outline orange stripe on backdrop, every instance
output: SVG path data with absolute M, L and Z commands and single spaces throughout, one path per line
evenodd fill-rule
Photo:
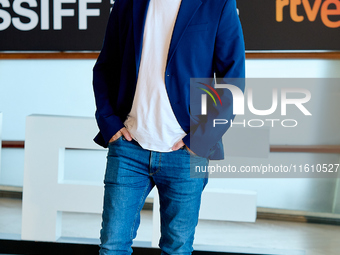
M 246 54 L 246 58 L 249 59 L 340 59 L 340 52 L 250 52 Z M 0 55 L 0 59 L 97 59 L 99 52 L 58 52 L 42 53 L 36 52 L 38 53 L 8 53 L 2 52 Z
M 340 154 L 340 145 L 307 145 L 309 146 L 301 145 L 271 145 L 270 148 L 270 152 L 291 152 L 312 153 L 325 153 L 336 154 Z M 2 148 L 24 148 L 25 141 L 2 141 Z

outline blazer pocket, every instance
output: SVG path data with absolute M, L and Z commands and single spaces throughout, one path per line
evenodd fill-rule
M 208 23 L 204 23 L 202 24 L 197 24 L 189 25 L 186 30 L 186 32 L 191 32 L 204 31 L 208 30 Z

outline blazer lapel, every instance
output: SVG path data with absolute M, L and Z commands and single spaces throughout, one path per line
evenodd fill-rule
M 135 51 L 136 73 L 136 77 L 138 77 L 139 68 L 140 64 L 142 49 L 143 40 L 144 28 L 147 12 L 150 0 L 133 0 L 133 25 L 134 37 Z
M 168 55 L 167 64 L 170 62 L 177 47 L 189 23 L 198 9 L 201 5 L 202 4 L 201 0 L 182 0 L 180 8 L 177 17 L 171 41 Z

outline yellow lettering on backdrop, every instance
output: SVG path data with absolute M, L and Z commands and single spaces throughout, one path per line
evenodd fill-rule
M 297 14 L 297 6 L 300 5 L 301 5 L 301 0 L 291 0 L 290 5 L 290 14 L 293 21 L 298 22 L 302 22 L 304 19 L 304 17 Z
M 283 10 L 284 6 L 290 5 L 289 4 L 289 0 L 276 0 L 276 21 L 278 22 L 282 22 L 283 20 Z
M 307 15 L 309 21 L 314 22 L 316 18 L 321 5 L 322 0 L 315 0 L 313 7 L 311 7 L 309 0 L 302 0 L 303 5 Z
M 340 27 L 340 20 L 336 21 L 333 21 L 329 20 L 329 16 L 338 15 L 340 15 L 340 1 L 338 0 L 326 0 L 323 4 L 321 8 L 321 19 L 324 24 L 328 27 L 331 28 L 336 28 Z M 329 9 L 330 4 L 331 5 L 335 5 L 335 9 Z

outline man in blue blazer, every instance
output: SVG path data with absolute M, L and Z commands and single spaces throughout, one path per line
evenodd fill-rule
M 230 91 L 219 91 L 221 105 L 208 104 L 209 110 L 207 116 L 198 116 L 190 106 L 191 78 L 221 78 L 225 80 L 243 78 L 245 74 L 245 54 L 243 36 L 235 0 L 116 0 L 109 19 L 102 50 L 93 70 L 93 84 L 97 108 L 96 118 L 100 132 L 94 139 L 100 145 L 109 148 L 106 173 L 104 181 L 105 185 L 104 204 L 100 254 L 132 254 L 131 245 L 139 225 L 139 214 L 146 197 L 155 185 L 158 189 L 160 200 L 161 226 L 161 238 L 159 244 L 163 254 L 191 254 L 195 228 L 197 224 L 201 194 L 207 182 L 206 174 L 193 177 L 189 172 L 193 165 L 207 166 L 210 159 L 223 159 L 224 155 L 221 138 L 230 125 L 219 125 L 213 128 L 212 119 L 233 119 L 232 98 Z M 244 82 L 235 82 L 240 89 L 244 91 Z

